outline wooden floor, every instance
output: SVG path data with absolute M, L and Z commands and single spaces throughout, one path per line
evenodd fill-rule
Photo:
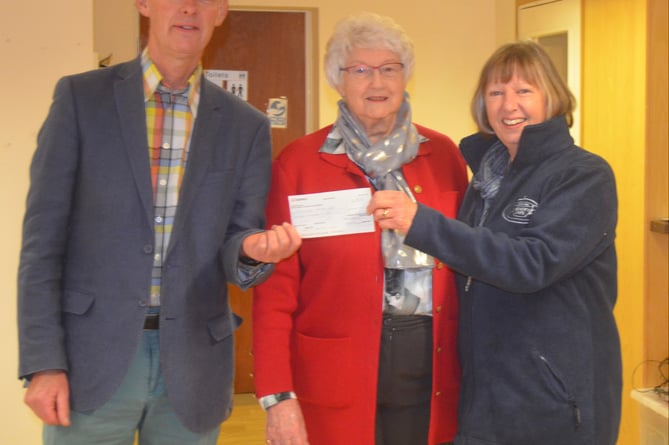
M 253 394 L 236 394 L 234 397 L 234 407 L 231 416 L 221 425 L 221 431 L 217 445 L 261 445 L 265 443 L 265 414 L 259 405 Z

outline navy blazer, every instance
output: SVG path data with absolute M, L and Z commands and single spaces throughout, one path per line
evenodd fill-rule
M 38 137 L 38 145 L 31 166 L 31 186 L 28 194 L 18 281 L 19 377 L 26 377 L 43 369 L 65 369 L 69 375 L 72 409 L 85 412 L 105 404 L 119 386 L 139 345 L 149 297 L 154 249 L 153 194 L 150 173 L 141 64 L 139 59 L 115 66 L 63 78 L 56 86 L 53 103 Z M 236 325 L 228 303 L 226 281 L 245 287 L 266 279 L 267 270 L 248 283 L 239 282 L 238 261 L 242 238 L 265 227 L 264 212 L 271 170 L 270 126 L 265 116 L 241 100 L 203 79 L 199 107 L 191 138 L 190 152 L 162 277 L 160 336 L 161 362 L 168 395 L 177 414 L 188 428 L 199 433 L 215 427 L 230 414 L 233 373 L 233 332 Z

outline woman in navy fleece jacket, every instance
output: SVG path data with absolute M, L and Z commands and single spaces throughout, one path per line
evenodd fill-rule
M 471 107 L 480 132 L 462 140 L 460 148 L 474 175 L 456 221 L 426 206 L 409 201 L 401 192 L 376 192 L 368 208 L 381 227 L 407 233 L 404 243 L 435 256 L 457 272 L 460 309 L 458 340 L 462 369 L 457 445 L 615 445 L 618 433 L 621 395 L 621 363 L 619 339 L 613 311 L 617 295 L 617 268 L 614 242 L 617 217 L 617 199 L 613 173 L 605 160 L 575 145 L 569 133 L 575 101 L 544 50 L 534 42 L 516 42 L 499 48 L 484 66 Z

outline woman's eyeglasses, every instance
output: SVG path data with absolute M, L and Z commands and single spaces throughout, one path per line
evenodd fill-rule
M 358 64 L 340 68 L 340 71 L 347 73 L 355 79 L 360 80 L 367 80 L 372 78 L 375 70 L 378 70 L 381 76 L 386 79 L 395 79 L 403 72 L 404 64 L 399 62 L 390 62 L 392 63 L 387 63 L 376 66 L 372 66 L 364 64 Z

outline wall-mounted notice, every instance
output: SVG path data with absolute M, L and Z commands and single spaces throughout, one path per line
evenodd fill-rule
M 278 98 L 270 98 L 268 101 L 268 106 L 266 112 L 271 124 L 271 128 L 287 128 L 288 109 L 288 102 L 286 97 L 283 96 Z
M 204 74 L 207 79 L 218 85 L 225 90 L 237 96 L 246 101 L 247 101 L 248 89 L 248 71 L 230 70 L 204 70 Z

